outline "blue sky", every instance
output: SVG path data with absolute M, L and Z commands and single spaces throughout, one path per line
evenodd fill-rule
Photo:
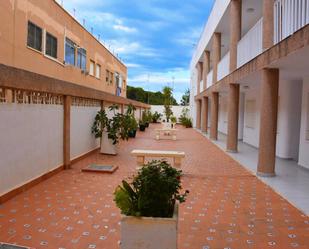
M 87 30 L 93 29 L 93 35 L 100 35 L 102 41 L 113 51 L 115 51 L 128 67 L 128 84 L 134 86 L 138 86 L 142 87 L 146 90 L 159 91 L 166 85 L 174 87 L 174 95 L 178 101 L 186 89 L 189 88 L 189 65 L 194 47 L 197 42 L 205 22 L 209 14 L 213 4 L 213 0 L 63 0 L 63 5 L 69 12 L 73 14 L 75 8 L 75 16 L 81 22 L 85 18 Z

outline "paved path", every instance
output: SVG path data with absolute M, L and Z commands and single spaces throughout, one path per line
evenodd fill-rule
M 127 178 L 135 172 L 136 162 L 129 154 L 132 149 L 155 149 L 182 150 L 186 152 L 183 169 L 185 173 L 183 180 L 184 189 L 190 189 L 190 194 L 186 203 L 182 204 L 180 210 L 179 233 L 179 249 L 232 248 L 230 249 L 249 248 L 263 249 L 268 248 L 309 248 L 309 218 L 295 208 L 200 134 L 192 129 L 180 129 L 177 141 L 166 140 L 154 141 L 154 125 L 144 133 L 138 133 L 137 138 L 120 144 L 119 156 L 109 156 L 94 154 L 73 165 L 73 169 L 62 172 L 14 198 L 0 206 L 0 241 L 13 242 L 38 248 L 49 248 L 84 249 L 89 248 L 112 249 L 119 248 L 120 232 L 119 220 L 120 213 L 113 203 L 113 191 L 123 178 Z M 118 165 L 119 169 L 113 175 L 105 175 L 94 173 L 83 173 L 79 170 L 86 165 L 94 162 L 98 163 Z

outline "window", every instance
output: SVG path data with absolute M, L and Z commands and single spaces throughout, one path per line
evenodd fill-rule
M 56 38 L 49 33 L 46 33 L 46 52 L 45 50 L 46 55 L 48 55 L 54 58 L 57 58 L 57 38 Z
M 101 75 L 101 66 L 98 64 L 96 64 L 96 78 L 99 79 L 100 79 Z
M 255 128 L 256 120 L 256 101 L 254 100 L 248 100 L 246 101 L 245 110 L 246 110 L 245 117 L 245 127 L 250 128 Z
M 108 84 L 109 80 L 109 70 L 106 70 L 106 81 Z
M 110 84 L 113 84 L 113 79 L 114 75 L 111 71 L 110 74 L 110 79 L 109 77 L 110 81 Z
M 83 70 L 86 71 L 86 50 L 82 48 L 78 48 L 77 53 L 77 67 L 78 67 Z
M 36 25 L 32 23 L 29 20 L 28 25 L 28 29 L 27 46 L 28 46 L 39 51 L 42 51 L 42 29 Z
M 94 76 L 94 69 L 95 65 L 94 61 L 90 60 L 90 67 L 89 74 L 92 76 Z
M 75 43 L 69 39 L 67 38 L 66 37 L 65 46 L 65 62 L 66 64 L 75 65 Z
M 306 133 L 306 140 L 309 140 L 309 92 L 307 95 L 307 118 Z

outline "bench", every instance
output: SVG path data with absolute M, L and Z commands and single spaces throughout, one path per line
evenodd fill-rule
M 145 158 L 148 157 L 157 158 L 155 157 L 162 158 L 172 158 L 175 167 L 180 167 L 181 165 L 181 160 L 185 157 L 185 153 L 180 151 L 169 151 L 151 150 L 133 150 L 131 153 L 132 156 L 136 156 L 137 158 L 137 164 L 141 166 L 142 164 L 143 166 L 145 162 Z
M 175 129 L 166 128 L 163 128 L 159 129 L 155 129 L 156 135 L 156 140 L 160 140 L 160 136 L 162 131 L 164 134 L 165 135 L 170 135 L 172 136 L 172 140 L 176 140 L 177 139 L 176 132 L 179 130 Z

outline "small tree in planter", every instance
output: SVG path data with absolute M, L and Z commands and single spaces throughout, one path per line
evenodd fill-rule
M 162 116 L 162 114 L 157 112 L 156 110 L 155 112 L 152 116 L 152 121 L 153 123 L 157 123 L 158 121 Z
M 131 138 L 135 138 L 137 129 L 138 129 L 138 124 L 135 118 L 134 113 L 134 111 L 137 109 L 132 105 L 130 104 L 127 109 L 125 117 L 127 119 L 128 125 L 128 136 Z
M 165 249 L 177 249 L 177 229 L 178 209 L 177 202 L 183 203 L 186 199 L 187 191 L 183 194 L 180 193 L 181 185 L 180 177 L 182 172 L 172 167 L 165 161 L 151 161 L 143 167 L 133 179 L 132 184 L 122 181 L 122 185 L 117 187 L 114 194 L 116 204 L 124 215 L 121 221 L 121 249 L 152 249 L 156 248 Z
M 92 132 L 96 138 L 101 138 L 101 148 L 100 152 L 104 154 L 117 155 L 117 145 L 120 139 L 124 140 L 128 140 L 129 135 L 128 134 L 128 125 L 129 127 L 128 121 L 123 114 L 115 112 L 119 109 L 117 105 L 113 105 L 109 107 L 109 111 L 113 111 L 114 115 L 111 119 L 109 119 L 105 110 L 100 110 L 97 114 L 94 121 L 92 128 Z

